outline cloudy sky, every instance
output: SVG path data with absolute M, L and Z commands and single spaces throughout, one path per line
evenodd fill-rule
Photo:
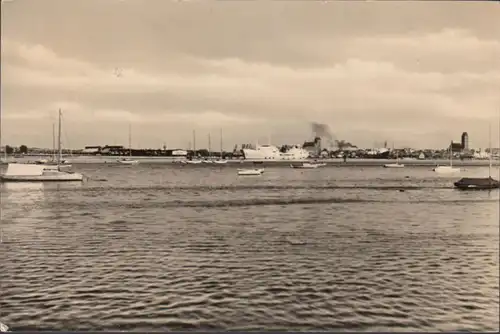
M 488 124 L 492 123 L 493 142 L 497 143 L 500 112 L 500 4 L 492 2 L 431 2 L 213 1 L 122 0 L 2 0 L 2 57 L 1 72 L 2 142 L 15 145 L 52 146 L 52 126 L 59 107 L 63 110 L 65 147 L 104 144 L 128 144 L 128 128 L 131 123 L 133 147 L 186 147 L 196 129 L 198 147 L 207 145 L 208 133 L 212 133 L 212 146 L 219 147 L 219 129 L 223 127 L 225 148 L 229 149 L 236 143 L 267 142 L 270 135 L 273 143 L 299 143 L 311 137 L 311 121 L 328 124 L 337 138 L 348 140 L 360 146 L 371 147 L 386 140 L 395 146 L 442 147 L 465 131 L 469 132 L 471 147 L 485 147 L 488 142 Z

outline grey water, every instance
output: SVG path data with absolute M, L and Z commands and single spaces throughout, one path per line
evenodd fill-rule
M 14 330 L 265 330 L 448 331 L 456 330 L 499 331 L 499 191 L 462 192 L 451 187 L 457 177 L 441 177 L 426 168 L 383 169 L 379 167 L 357 168 L 321 168 L 313 171 L 270 166 L 261 177 L 238 177 L 235 166 L 194 166 L 152 165 L 122 166 L 101 164 L 73 166 L 75 170 L 85 173 L 91 180 L 82 184 L 1 184 L 2 241 L 0 248 L 0 320 Z M 462 176 L 488 173 L 488 168 L 469 168 Z

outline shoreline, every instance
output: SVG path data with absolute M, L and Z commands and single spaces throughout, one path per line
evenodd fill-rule
M 328 165 L 324 167 L 381 167 L 386 164 L 395 163 L 396 159 L 348 159 L 346 163 L 341 159 L 318 159 L 317 161 Z M 183 166 L 191 166 L 206 167 L 217 166 L 219 167 L 228 166 L 254 165 L 259 166 L 288 166 L 293 163 L 300 163 L 305 161 L 267 161 L 257 164 L 250 160 L 238 160 L 228 160 L 228 163 L 224 165 L 205 163 L 193 165 L 182 165 Z M 117 157 L 76 157 L 66 156 L 62 158 L 73 165 L 99 164 L 116 165 L 122 165 L 117 162 Z M 433 167 L 437 165 L 449 165 L 449 160 L 417 160 L 410 159 L 408 160 L 400 160 L 400 163 L 408 167 Z M 183 158 L 157 157 L 131 157 L 135 160 L 138 160 L 140 164 L 165 164 L 180 165 L 178 162 Z M 454 160 L 453 165 L 457 167 L 489 167 L 489 160 Z M 9 160 L 7 162 L 25 163 L 34 162 L 38 157 L 25 157 Z M 493 160 L 491 165 L 496 167 L 500 166 L 500 160 Z M 6 164 L 2 160 L 1 164 Z

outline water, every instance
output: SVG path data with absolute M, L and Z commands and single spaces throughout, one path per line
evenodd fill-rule
M 14 330 L 190 330 L 223 329 L 403 331 L 454 330 L 495 331 L 499 330 L 499 192 L 463 192 L 450 188 L 455 179 L 437 176 L 426 168 L 385 169 L 381 168 L 329 168 L 306 170 L 272 167 L 262 177 L 237 177 L 235 165 L 218 167 L 147 165 L 129 166 L 85 165 L 74 168 L 91 177 L 91 181 L 81 184 L 5 184 L 1 186 L 3 242 L 0 246 L 0 320 Z M 487 174 L 487 168 L 470 168 L 467 175 Z

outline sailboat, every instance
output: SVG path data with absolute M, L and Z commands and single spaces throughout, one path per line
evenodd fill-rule
M 191 164 L 200 164 L 203 162 L 197 158 L 196 141 L 196 133 L 194 129 L 193 131 L 193 155 L 191 159 L 192 160 L 187 160 L 186 163 Z
M 386 164 L 382 167 L 387 168 L 403 168 L 405 167 L 404 164 L 400 164 L 399 161 L 399 154 L 397 150 L 396 152 L 396 156 L 397 162 L 395 164 L 393 163 Z M 394 144 L 393 146 L 393 151 L 394 149 Z
M 44 160 L 44 159 L 36 161 L 37 164 L 44 164 L 46 165 L 45 169 L 50 170 L 50 169 L 55 170 L 58 168 L 56 155 L 57 149 L 56 150 L 55 128 L 55 124 L 53 124 L 52 129 L 53 153 L 52 160 L 50 161 Z M 71 167 L 71 165 L 67 160 L 63 160 L 61 155 L 58 161 L 60 161 L 59 168 L 67 168 Z
M 452 150 L 453 145 L 453 141 L 451 141 L 449 151 L 451 152 L 449 153 L 450 165 L 448 166 L 439 166 L 439 165 L 434 168 L 433 171 L 440 174 L 445 174 L 458 173 L 460 172 L 460 168 L 454 168 L 453 165 L 453 148 Z
M 129 123 L 129 158 L 123 158 L 118 160 L 119 163 L 127 165 L 135 165 L 139 163 L 139 161 L 138 160 L 134 160 L 132 159 L 131 138 L 131 126 Z
M 500 181 L 496 180 L 491 177 L 492 158 L 491 135 L 491 124 L 489 130 L 489 176 L 486 178 L 471 177 L 467 178 L 463 178 L 453 184 L 455 187 L 461 190 L 488 190 L 500 188 Z
M 211 135 L 209 132 L 208 137 L 208 157 L 203 160 L 203 163 L 209 163 L 209 164 L 214 162 L 212 158 L 211 149 Z
M 53 181 L 57 182 L 74 181 L 83 181 L 83 175 L 79 173 L 67 171 L 62 171 L 60 167 L 61 163 L 62 150 L 61 149 L 61 110 L 59 110 L 58 148 L 57 165 L 54 169 L 47 169 L 47 167 L 42 164 L 25 164 L 9 163 L 6 172 L 0 176 L 0 181 L 7 182 L 46 182 Z
M 224 159 L 223 158 L 223 148 L 222 133 L 222 129 L 220 129 L 220 159 L 214 161 L 214 163 L 219 164 L 225 164 L 229 161 Z

